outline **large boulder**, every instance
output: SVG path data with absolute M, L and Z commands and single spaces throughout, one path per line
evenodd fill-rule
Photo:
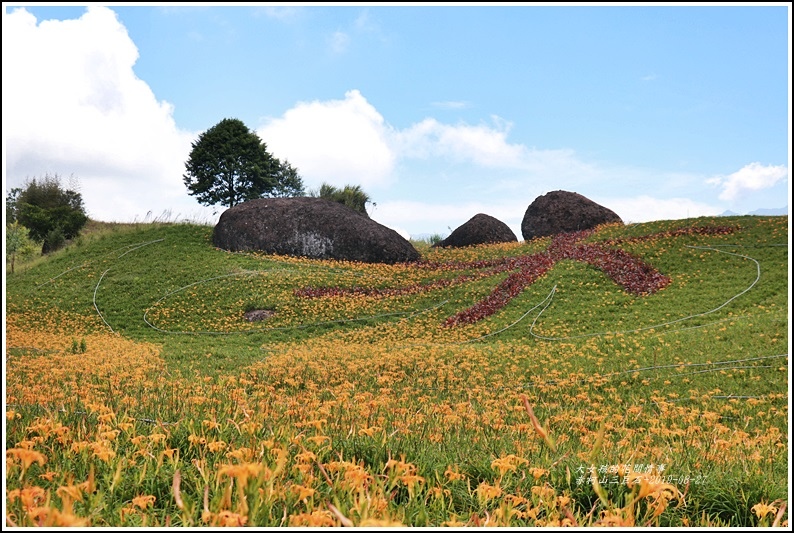
M 241 203 L 223 212 L 213 232 L 213 244 L 217 247 L 231 251 L 258 251 L 283 255 L 300 256 L 318 259 L 331 259 L 378 263 L 394 263 L 420 260 L 420 254 L 409 242 L 395 231 L 384 226 L 340 203 L 313 197 L 293 198 L 261 198 Z
M 550 192 L 535 199 L 525 212 L 521 227 L 522 235 L 525 240 L 561 233 L 566 233 L 593 228 L 601 224 L 614 222 L 623 223 L 619 216 L 609 209 L 596 203 L 577 193 L 559 190 Z
M 435 244 L 434 247 L 462 247 L 488 243 L 517 242 L 517 238 L 513 231 L 504 223 L 495 218 L 481 213 L 474 216 L 468 221 L 454 230 L 447 238 Z

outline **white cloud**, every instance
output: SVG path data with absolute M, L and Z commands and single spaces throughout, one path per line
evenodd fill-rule
M 534 177 L 552 178 L 558 180 L 564 178 L 580 180 L 584 177 L 595 177 L 598 173 L 594 167 L 579 160 L 573 150 L 566 149 L 552 150 L 540 150 L 508 142 L 507 138 L 511 124 L 498 117 L 492 116 L 492 125 L 483 124 L 475 126 L 466 124 L 450 125 L 442 123 L 431 117 L 395 134 L 395 147 L 402 157 L 421 159 L 447 158 L 453 161 L 473 163 L 486 168 L 503 169 L 511 169 L 524 172 Z
M 380 25 L 376 19 L 371 16 L 369 10 L 363 9 L 352 22 L 345 24 L 345 28 L 339 29 L 331 34 L 327 39 L 328 45 L 331 52 L 336 55 L 340 55 L 346 53 L 351 47 L 355 41 L 356 45 L 360 47 L 365 39 L 370 42 L 373 38 L 382 42 L 384 42 L 388 40 L 382 31 Z
M 360 185 L 366 190 L 369 186 L 385 184 L 390 180 L 396 157 L 389 143 L 390 129 L 378 111 L 356 90 L 346 92 L 344 100 L 303 102 L 290 109 L 280 118 L 270 120 L 266 125 L 258 129 L 257 133 L 266 143 L 270 152 L 280 159 L 286 159 L 298 169 L 307 187 L 313 188 L 324 182 L 339 186 L 350 184 Z
M 719 186 L 723 189 L 718 198 L 727 201 L 733 201 L 740 197 L 745 191 L 756 191 L 772 187 L 780 181 L 786 179 L 789 175 L 789 171 L 784 165 L 763 165 L 757 162 L 754 162 L 727 176 L 717 176 L 707 180 L 707 184 Z
M 372 18 L 368 9 L 364 9 L 356 18 L 354 22 L 354 26 L 356 30 L 366 32 L 376 32 L 380 31 L 379 24 Z
M 524 174 L 524 183 L 530 179 L 568 180 L 574 183 L 598 178 L 600 174 L 596 168 L 579 160 L 572 150 L 539 150 L 508 142 L 509 123 L 497 117 L 492 117 L 492 125 L 444 124 L 433 118 L 428 118 L 403 130 L 397 130 L 387 124 L 382 115 L 356 89 L 346 92 L 344 100 L 301 102 L 285 112 L 281 117 L 269 119 L 257 132 L 273 154 L 297 167 L 307 187 L 313 188 L 324 182 L 339 186 L 349 183 L 364 187 L 383 186 L 393 183 L 395 166 L 400 161 L 444 161 L 493 169 L 509 169 Z
M 181 178 L 194 134 L 178 130 L 175 124 L 170 103 L 157 101 L 149 86 L 135 75 L 133 68 L 139 52 L 112 10 L 92 5 L 78 20 L 37 22 L 34 16 L 23 9 L 17 9 L 3 18 L 3 95 L 4 103 L 3 128 L 6 144 L 6 176 L 11 183 L 19 185 L 26 178 L 56 173 L 65 176 L 75 174 L 82 185 L 82 195 L 89 215 L 97 219 L 112 220 L 173 208 L 184 212 L 177 204 L 189 205 Z
M 329 40 L 330 47 L 332 52 L 336 54 L 341 54 L 345 52 L 348 48 L 351 40 L 348 34 L 344 32 L 340 31 L 335 31 L 331 36 Z
M 721 214 L 725 209 L 705 203 L 686 198 L 673 198 L 663 199 L 642 195 L 643 196 L 612 198 L 590 198 L 595 202 L 610 209 L 620 216 L 624 223 L 639 223 L 660 220 L 674 220 L 707 216 L 715 216 Z
M 495 167 L 520 167 L 527 154 L 527 148 L 519 144 L 509 144 L 506 139 L 510 128 L 510 124 L 494 116 L 494 126 L 481 125 L 475 126 L 464 124 L 455 126 L 443 124 L 432 118 L 428 118 L 399 133 L 396 138 L 401 154 L 407 157 L 425 158 L 432 157 L 448 157 L 459 160 L 470 161 L 484 166 Z
M 266 17 L 282 21 L 291 21 L 301 16 L 302 8 L 295 6 L 266 6 L 254 9 L 253 13 L 256 17 L 262 12 Z

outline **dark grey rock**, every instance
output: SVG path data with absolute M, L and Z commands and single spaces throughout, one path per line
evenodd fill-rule
M 525 240 L 562 233 L 568 233 L 592 228 L 602 224 L 616 222 L 623 223 L 619 216 L 611 210 L 592 201 L 577 193 L 559 190 L 550 192 L 535 199 L 526 210 L 521 227 L 522 235 Z
M 435 244 L 434 247 L 462 247 L 488 243 L 517 242 L 517 238 L 513 231 L 504 223 L 489 215 L 480 213 L 471 218 L 471 219 L 454 230 L 447 238 Z
M 410 243 L 395 231 L 380 224 L 342 204 L 320 198 L 299 197 L 295 198 L 262 198 L 241 203 L 223 212 L 213 232 L 213 244 L 217 247 L 231 251 L 261 251 L 267 253 L 323 259 L 331 259 L 378 263 L 394 263 L 420 260 L 420 254 Z

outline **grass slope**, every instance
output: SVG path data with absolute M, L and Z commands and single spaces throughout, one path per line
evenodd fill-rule
M 562 259 L 485 318 L 468 325 L 446 326 L 449 317 L 494 299 L 495 290 L 517 280 L 516 258 L 545 253 L 551 239 L 460 249 L 422 249 L 424 265 L 371 265 L 225 252 L 211 247 L 211 227 L 185 224 L 102 225 L 66 249 L 22 267 L 6 279 L 6 522 L 12 525 L 441 525 L 598 525 L 749 526 L 788 522 L 781 503 L 788 500 L 788 221 L 786 217 L 723 217 L 603 227 L 582 241 L 628 252 L 669 278 L 669 285 L 652 294 L 633 295 L 581 258 Z M 243 314 L 256 308 L 273 312 L 265 321 L 248 322 Z M 723 234 L 693 230 L 729 226 Z M 306 297 L 331 288 L 338 296 Z

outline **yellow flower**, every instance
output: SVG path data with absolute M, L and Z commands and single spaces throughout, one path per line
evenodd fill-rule
M 319 420 L 314 420 L 305 422 L 304 425 L 307 426 L 312 426 L 317 430 L 319 431 L 322 427 L 323 425 L 327 423 L 327 419 L 317 419 Z
M 16 457 L 22 464 L 23 470 L 27 470 L 34 462 L 42 466 L 47 462 L 47 458 L 42 453 L 25 448 L 13 448 L 6 451 L 6 456 Z
M 226 453 L 226 457 L 236 459 L 240 461 L 250 460 L 253 456 L 253 450 L 245 447 L 239 448 Z
M 406 475 L 415 474 L 417 471 L 417 467 L 411 463 L 406 463 L 403 456 L 402 460 L 390 459 L 386 462 L 385 469 L 392 469 L 396 475 Z
M 154 456 L 147 450 L 149 449 L 139 449 L 133 453 L 133 457 L 142 457 L 146 458 L 147 457 L 154 458 Z
M 372 480 L 372 476 L 366 472 L 366 470 L 362 467 L 355 464 L 344 473 L 344 478 L 348 487 L 353 488 L 364 489 L 367 483 Z
M 114 419 L 115 417 L 115 413 L 111 411 L 98 416 L 98 420 L 102 423 L 106 423 Z
M 175 452 L 177 452 L 177 448 L 165 448 L 161 453 L 162 457 L 167 457 L 170 459 L 172 459 Z
M 500 476 L 502 476 L 508 471 L 516 471 L 516 466 L 509 461 L 503 458 L 494 460 L 491 464 L 491 468 L 499 472 Z
M 202 425 L 210 430 L 219 428 L 220 426 L 221 425 L 214 420 L 206 420 L 206 419 L 202 421 Z
M 776 507 L 772 505 L 761 502 L 752 507 L 752 511 L 756 514 L 759 519 L 763 519 L 767 514 L 772 513 L 776 513 L 777 511 Z
M 310 463 L 301 463 L 293 466 L 293 470 L 295 470 L 299 472 L 305 476 L 306 475 L 310 474 L 313 469 L 313 465 Z
M 625 510 L 621 509 L 609 511 L 605 510 L 601 512 L 601 518 L 594 524 L 598 526 L 615 527 L 631 527 L 635 525 L 635 522 L 632 516 L 623 516 Z
M 82 484 L 74 485 L 62 486 L 57 489 L 56 494 L 62 499 L 70 499 L 74 501 L 81 501 L 83 493 L 86 488 L 85 484 L 81 483 Z
M 451 491 L 447 489 L 443 489 L 442 487 L 435 486 L 437 487 L 431 487 L 430 492 L 434 497 L 436 499 L 441 499 L 445 497 L 451 497 Z
M 358 435 L 361 436 L 365 435 L 369 437 L 372 437 L 376 432 L 380 431 L 381 428 L 376 426 L 372 426 L 374 427 L 360 429 L 358 432 Z
M 52 481 L 52 480 L 57 474 L 57 473 L 53 471 L 49 471 L 45 473 L 38 476 L 40 477 L 38 478 L 43 479 L 48 481 Z
M 10 503 L 18 498 L 28 512 L 29 511 L 36 507 L 45 500 L 46 496 L 44 489 L 35 486 L 33 487 L 28 487 L 21 489 L 16 489 L 8 492 L 7 497 Z
M 205 445 L 207 441 L 206 442 L 206 438 L 192 434 L 188 436 L 188 440 L 191 445 Z
M 216 525 L 227 527 L 239 527 L 243 526 L 247 523 L 248 517 L 229 511 L 224 510 L 224 511 L 219 512 L 216 518 Z
M 316 436 L 308 437 L 306 440 L 313 442 L 316 446 L 320 446 L 321 445 L 326 441 L 330 441 L 330 437 L 322 435 L 318 435 Z
M 105 441 L 96 442 L 89 443 L 95 456 L 101 460 L 107 462 L 116 455 L 115 452 L 106 445 Z
M 237 465 L 228 465 L 222 466 L 219 470 L 219 475 L 225 475 L 232 478 L 238 478 L 238 482 L 243 486 L 247 484 L 247 481 L 250 476 L 257 476 L 266 468 L 262 463 L 244 463 Z
M 132 503 L 135 507 L 136 506 L 141 509 L 146 509 L 146 507 L 151 506 L 156 501 L 156 497 L 152 495 L 141 495 L 133 498 Z
M 62 526 L 85 527 L 89 525 L 89 520 L 85 518 L 81 518 L 69 512 L 62 512 L 55 508 L 51 508 L 47 521 L 57 526 Z
M 555 495 L 555 489 L 547 483 L 543 486 L 533 486 L 531 489 L 532 494 L 539 497 L 542 502 L 548 502 L 553 500 Z
M 542 476 L 550 474 L 549 473 L 549 471 L 545 469 L 536 467 L 530 470 L 531 473 L 533 477 L 537 480 L 541 478 Z
M 161 433 L 154 433 L 148 436 L 149 440 L 153 443 L 158 443 L 164 441 L 166 437 L 166 435 Z
M 244 431 L 250 434 L 254 434 L 260 429 L 262 428 L 262 424 L 258 422 L 251 421 L 240 424 L 240 428 Z
M 660 476 L 652 476 L 646 473 L 642 473 L 632 472 L 627 476 L 626 481 L 627 486 L 631 488 L 639 485 L 639 491 L 636 498 L 641 499 L 647 497 L 653 497 L 657 499 L 661 496 L 667 499 L 679 499 L 684 496 L 676 487 L 671 484 L 662 482 Z
M 80 442 L 75 442 L 71 444 L 70 450 L 75 453 L 79 453 L 83 450 L 87 448 L 90 444 L 86 441 L 78 441 Z
M 112 430 L 100 433 L 100 437 L 101 439 L 111 441 L 115 440 L 118 435 L 120 434 L 120 430 L 116 429 Z
M 507 471 L 515 471 L 519 465 L 529 463 L 526 459 L 521 458 L 511 454 L 492 461 L 491 466 L 493 469 L 498 471 L 502 477 Z
M 224 450 L 227 446 L 227 444 L 223 441 L 213 441 L 215 442 L 210 442 L 207 446 L 210 452 L 216 452 Z
M 303 513 L 290 516 L 289 523 L 290 527 L 308 526 L 309 527 L 332 527 L 336 525 L 332 515 L 329 511 L 321 510 L 316 510 L 310 513 Z
M 290 488 L 291 491 L 298 496 L 298 499 L 304 501 L 308 498 L 312 496 L 316 493 L 315 489 L 310 487 L 306 487 L 302 485 L 292 485 Z
M 492 486 L 485 482 L 483 482 L 476 489 L 479 497 L 484 500 L 489 500 L 495 498 L 499 496 L 503 493 L 502 489 L 498 486 Z
M 444 474 L 450 482 L 451 481 L 462 480 L 466 478 L 465 474 L 462 474 L 457 471 L 458 467 L 456 465 L 453 471 L 452 466 L 448 466 Z
M 307 463 L 312 461 L 316 459 L 316 455 L 313 452 L 309 451 L 305 451 L 296 455 L 296 460 L 300 462 L 304 462 Z
M 409 496 L 413 496 L 414 488 L 417 485 L 421 485 L 425 483 L 425 479 L 421 476 L 413 474 L 407 474 L 399 477 L 400 481 L 408 487 Z

